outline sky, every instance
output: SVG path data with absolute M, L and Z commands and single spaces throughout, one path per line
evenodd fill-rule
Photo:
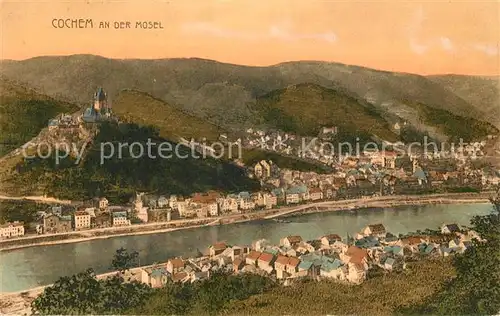
M 500 71 L 500 1 L 403 1 L 399 0 L 375 1 L 261 0 L 173 0 L 169 1 L 135 0 L 118 1 L 0 0 L 1 20 L 1 58 L 17 60 L 46 55 L 94 54 L 112 58 L 156 58 L 197 57 L 244 65 L 265 66 L 287 61 L 304 60 L 319 60 L 345 63 L 385 70 L 415 73 L 426 75 L 447 73 L 485 75 L 498 75 Z M 93 28 L 55 28 L 60 20 L 77 19 L 92 20 Z M 161 22 L 162 29 L 135 29 L 137 21 Z M 130 22 L 130 29 L 114 28 L 115 22 Z M 99 23 L 109 21 L 110 28 L 99 28 Z

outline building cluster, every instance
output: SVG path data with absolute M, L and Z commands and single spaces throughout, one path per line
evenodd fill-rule
M 281 239 L 279 245 L 274 245 L 264 239 L 254 241 L 251 246 L 233 246 L 220 242 L 211 245 L 205 254 L 198 257 L 189 259 L 175 258 L 163 263 L 141 269 L 141 281 L 153 287 L 160 287 L 169 282 L 192 282 L 210 277 L 210 274 L 216 271 L 223 271 L 231 273 L 255 273 L 288 283 L 295 278 L 310 278 L 315 280 L 330 279 L 357 284 L 362 283 L 367 277 L 369 270 L 377 268 L 387 271 L 401 271 L 406 267 L 405 260 L 410 257 L 419 258 L 430 256 L 446 256 L 456 253 L 461 253 L 473 245 L 472 239 L 482 240 L 475 231 L 462 229 L 457 224 L 444 224 L 440 230 L 426 235 L 413 235 L 397 237 L 388 232 L 383 224 L 374 224 L 366 227 L 355 236 L 342 239 L 338 234 L 329 234 L 307 242 L 300 236 L 288 236 Z
M 0 239 L 6 239 L 19 237 L 24 236 L 25 232 L 24 223 L 19 221 L 15 221 L 13 222 L 8 222 L 1 225 L 0 226 Z
M 126 207 L 118 206 L 110 206 L 107 198 L 94 199 L 85 204 L 78 206 L 60 205 L 62 206 L 51 206 L 46 211 L 38 212 L 39 220 L 32 225 L 38 234 L 53 234 L 97 228 L 102 228 L 124 226 L 131 225 L 129 211 Z
M 53 130 L 57 128 L 68 129 L 77 129 L 80 127 L 80 123 L 79 119 L 69 114 L 61 114 L 59 115 L 53 119 L 49 120 L 48 124 L 49 130 Z

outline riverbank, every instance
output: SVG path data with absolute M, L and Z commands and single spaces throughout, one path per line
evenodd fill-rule
M 457 204 L 488 203 L 492 192 L 484 192 L 480 193 L 458 193 L 406 196 L 387 196 L 362 199 L 327 201 L 316 202 L 267 210 L 256 211 L 250 213 L 229 215 L 211 218 L 176 220 L 169 222 L 143 224 L 123 227 L 115 227 L 95 229 L 58 234 L 29 236 L 16 239 L 0 241 L 0 251 L 9 251 L 29 247 L 81 242 L 99 239 L 137 235 L 163 233 L 182 229 L 197 228 L 209 225 L 222 225 L 264 219 L 292 216 L 298 216 L 309 213 L 348 210 L 368 208 L 384 208 L 408 205 Z

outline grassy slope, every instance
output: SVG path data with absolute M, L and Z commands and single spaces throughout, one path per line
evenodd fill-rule
M 63 112 L 73 112 L 77 110 L 77 107 L 69 103 L 58 101 L 54 99 L 36 92 L 2 77 L 0 81 L 0 143 L 8 143 L 8 145 L 0 146 L 0 157 L 18 147 L 37 135 L 41 129 L 47 126 L 48 120 Z
M 260 114 L 265 124 L 271 125 L 282 130 L 302 135 L 317 136 L 321 126 L 338 126 L 340 134 L 351 135 L 375 135 L 385 140 L 394 141 L 398 138 L 389 128 L 388 123 L 377 113 L 370 108 L 362 105 L 355 99 L 343 93 L 312 84 L 300 84 L 283 89 L 274 91 L 258 99 L 255 108 L 256 112 Z
M 210 140 L 217 140 L 220 133 L 225 131 L 221 128 L 183 111 L 171 105 L 148 94 L 137 91 L 133 91 L 127 90 L 122 92 L 114 99 L 113 104 L 114 111 L 121 117 L 139 124 L 157 126 L 162 136 L 168 138 L 177 140 L 181 137 L 188 139 L 192 137 L 199 140 L 203 138 Z
M 423 261 L 412 263 L 404 274 L 390 274 L 373 278 L 358 286 L 347 285 L 333 282 L 309 282 L 299 286 L 281 287 L 260 295 L 254 296 L 244 301 L 232 304 L 227 313 L 238 315 L 323 315 L 327 314 L 340 315 L 389 315 L 402 306 L 407 306 L 421 302 L 427 297 L 437 292 L 446 280 L 450 279 L 455 273 L 449 259 L 440 259 L 433 261 Z

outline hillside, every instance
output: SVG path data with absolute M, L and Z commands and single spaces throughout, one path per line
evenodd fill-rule
M 500 126 L 500 77 L 484 77 L 474 76 L 452 75 L 442 75 L 440 76 L 430 76 L 428 77 L 431 81 L 436 82 L 463 99 L 484 113 L 489 121 L 494 123 L 498 126 Z
M 301 135 L 312 136 L 317 136 L 322 126 L 338 126 L 340 138 L 344 140 L 350 137 L 358 137 L 368 139 L 373 135 L 385 140 L 396 141 L 397 137 L 390 129 L 389 124 L 371 107 L 360 104 L 357 100 L 342 92 L 312 84 L 300 84 L 277 90 L 258 98 L 254 108 L 256 116 L 260 118 L 262 123 L 285 131 Z
M 453 114 L 482 119 L 492 118 L 487 113 L 476 108 L 449 89 L 429 78 L 413 74 L 385 72 L 367 68 L 336 63 L 307 61 L 285 63 L 267 67 L 252 67 L 235 65 L 200 59 L 116 60 L 90 55 L 75 55 L 60 57 L 37 57 L 22 61 L 3 61 L 1 73 L 41 89 L 51 95 L 61 94 L 78 102 L 89 102 L 89 98 L 98 86 L 104 86 L 111 96 L 116 96 L 122 89 L 132 89 L 148 93 L 152 96 L 179 107 L 213 123 L 229 128 L 239 128 L 249 126 L 252 118 L 248 105 L 256 101 L 257 97 L 293 85 L 307 82 L 335 90 L 342 89 L 354 97 L 366 100 L 376 108 L 388 113 L 398 114 L 397 107 L 405 100 L 409 99 L 431 107 L 446 110 Z
M 0 157 L 25 143 L 37 135 L 41 130 L 47 126 L 48 121 L 59 113 L 76 111 L 78 107 L 72 104 L 60 101 L 36 92 L 26 87 L 5 78 L 0 78 Z
M 162 136 L 169 139 L 178 140 L 180 136 L 188 140 L 192 137 L 199 140 L 203 138 L 210 140 L 217 140 L 220 133 L 224 132 L 221 128 L 177 108 L 148 94 L 137 91 L 126 90 L 119 93 L 113 102 L 113 107 L 116 114 L 125 120 L 144 125 L 152 125 L 158 127 Z
M 81 200 L 103 195 L 114 202 L 126 202 L 137 191 L 157 192 L 161 194 L 176 194 L 187 195 L 212 189 L 216 190 L 236 192 L 247 190 L 254 190 L 259 187 L 258 183 L 249 179 L 241 168 L 221 160 L 206 158 L 195 159 L 189 155 L 190 151 L 187 147 L 180 147 L 178 152 L 187 158 L 177 157 L 172 150 L 172 156 L 163 158 L 158 155 L 158 146 L 152 146 L 151 157 L 146 154 L 135 158 L 127 147 L 119 155 L 117 148 L 111 159 L 106 159 L 101 162 L 101 158 L 110 154 L 109 146 L 101 148 L 101 143 L 141 143 L 145 149 L 148 139 L 157 144 L 168 141 L 154 128 L 141 126 L 131 123 L 102 123 L 99 132 L 83 160 L 77 165 L 73 158 L 66 158 L 57 166 L 52 159 L 26 159 L 19 162 L 13 167 L 16 173 L 5 180 L 12 193 L 18 195 L 35 194 L 45 194 L 62 199 Z M 176 143 L 170 142 L 175 149 Z M 162 154 L 169 155 L 168 151 Z
M 403 273 L 395 273 L 378 275 L 366 281 L 360 285 L 348 285 L 333 281 L 316 282 L 312 281 L 285 287 L 277 287 L 265 293 L 252 296 L 244 300 L 230 304 L 222 314 L 231 315 L 363 315 L 393 315 L 397 310 L 409 305 L 421 303 L 426 298 L 439 292 L 444 283 L 452 278 L 455 272 L 448 259 L 414 262 L 409 264 L 410 268 Z M 155 309 L 149 306 L 149 310 Z

